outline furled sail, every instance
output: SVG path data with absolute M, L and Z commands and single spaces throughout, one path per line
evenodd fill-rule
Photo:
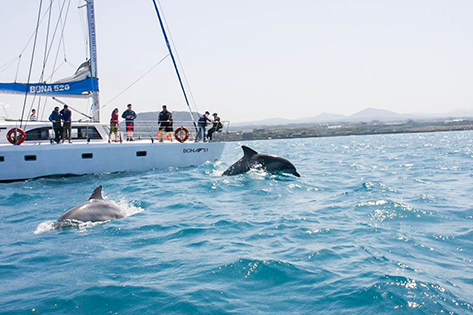
M 87 61 L 80 65 L 74 75 L 57 81 L 52 83 L 32 83 L 28 84 L 24 83 L 0 83 L 0 93 L 15 94 L 26 94 L 24 93 L 40 96 L 51 96 L 88 97 L 93 92 L 98 92 L 98 78 L 91 78 L 90 63 L 91 62 Z

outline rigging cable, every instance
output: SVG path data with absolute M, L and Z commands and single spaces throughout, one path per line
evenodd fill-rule
M 173 38 L 167 23 L 166 18 L 164 14 L 164 10 L 163 10 L 161 5 L 158 0 L 159 7 L 161 8 L 161 14 L 163 18 L 165 26 L 167 27 L 167 29 L 172 47 L 174 48 L 174 50 L 179 67 L 181 70 L 185 85 L 189 95 L 192 101 L 191 103 L 192 103 L 197 114 L 198 113 L 199 113 L 192 91 L 188 82 L 186 74 L 183 67 L 180 59 L 179 54 L 174 43 Z
M 61 25 L 61 36 L 59 42 L 55 60 L 53 68 L 53 73 L 57 71 L 59 69 L 56 69 L 57 60 L 59 56 L 59 52 L 62 45 L 63 50 L 64 62 L 68 63 L 67 62 L 66 51 L 65 42 L 64 38 L 65 22 L 63 24 L 61 10 L 59 15 L 58 20 Z M 67 12 L 70 12 L 69 11 L 71 1 L 69 1 Z M 67 13 L 65 19 L 67 21 L 67 17 L 68 13 Z M 53 74 L 51 74 L 50 78 L 52 78 Z M 58 67 L 62 66 L 62 64 Z
M 51 21 L 52 13 L 52 7 L 54 0 L 50 0 L 50 4 L 46 11 L 47 12 L 49 12 L 48 17 L 48 21 L 46 31 L 45 45 L 44 52 L 43 61 L 43 65 L 39 80 L 37 81 L 42 82 L 43 82 L 44 78 L 44 73 L 46 66 L 46 64 L 49 58 L 49 54 L 53 45 L 54 39 L 56 32 L 58 23 L 57 22 L 56 27 L 52 40 L 51 38 L 51 43 L 49 49 L 48 48 L 50 32 Z M 30 111 L 31 111 L 34 105 L 37 96 L 38 95 L 34 94 L 29 110 Z M 40 109 L 39 107 L 41 98 L 38 98 L 38 114 Z M 28 119 L 27 119 L 25 123 L 25 129 L 27 124 Z M 43 19 L 45 16 L 44 14 Z
M 185 100 L 190 112 L 191 118 L 193 122 L 196 131 L 197 131 L 197 127 L 188 99 L 178 68 L 171 48 L 165 29 L 162 19 L 155 0 L 152 0 L 156 11 L 163 35 L 165 39 L 166 45 L 168 47 L 169 53 L 173 62 L 174 67 L 176 71 L 182 91 L 184 95 Z
M 19 70 L 21 62 L 22 55 L 20 54 L 18 58 L 17 70 L 16 73 L 14 82 L 16 83 L 17 81 Z
M 121 92 L 113 98 L 108 102 L 101 107 L 102 108 L 106 107 L 109 104 L 113 101 L 130 88 L 139 81 L 150 72 L 157 66 L 162 62 L 168 57 L 171 56 L 168 54 L 164 57 L 157 63 L 153 66 L 141 76 L 126 88 Z
M 53 75 L 66 63 L 71 64 L 67 61 L 65 45 L 64 36 L 65 23 L 62 23 L 62 18 L 61 20 L 62 15 L 61 12 L 63 11 L 59 11 L 60 15 L 59 14 L 58 20 L 61 24 L 62 28 L 61 29 L 61 36 L 56 53 L 56 55 L 52 69 L 53 69 L 51 74 L 47 79 L 47 81 L 52 80 Z M 59 52 L 61 48 L 62 45 L 64 52 L 64 61 L 60 65 L 56 67 L 59 56 Z M 70 4 L 70 0 L 68 5 L 67 12 L 69 11 Z M 71 65 L 73 69 L 77 69 L 75 67 Z M 66 0 L 64 0 L 64 2 L 63 7 L 64 5 Z M 66 20 L 67 18 L 67 13 L 66 15 Z
M 51 8 L 53 0 L 50 0 L 50 5 L 48 10 L 49 12 L 49 16 L 46 31 L 46 35 L 44 51 L 43 62 L 42 70 L 41 72 L 39 81 L 42 82 L 44 77 L 44 72 L 46 67 L 48 47 L 49 41 L 50 28 L 51 22 L 51 18 L 52 10 Z
M 32 54 L 27 82 L 27 86 L 30 83 L 32 68 L 36 46 L 37 41 L 38 29 L 39 29 L 42 5 L 43 1 L 41 0 L 40 3 L 36 28 L 34 37 L 34 41 Z M 28 94 L 26 90 L 25 95 L 24 102 L 22 112 L 20 124 L 20 129 L 22 126 L 26 104 Z
M 41 18 L 39 22 L 39 25 L 37 25 L 37 28 L 30 37 L 20 53 L 18 58 L 19 58 L 15 80 L 14 82 L 16 83 L 20 66 L 21 60 L 21 58 L 23 54 L 26 50 L 28 48 L 29 44 L 33 38 L 34 38 L 37 33 L 37 30 L 39 26 L 42 22 L 45 17 L 48 13 L 49 12 L 45 12 L 43 16 Z M 41 13 L 40 11 L 39 14 Z
M 44 52 L 43 61 L 42 71 L 41 72 L 39 82 L 42 82 L 44 77 L 44 72 L 46 67 L 47 57 L 47 48 L 48 48 L 51 20 L 52 8 L 53 0 L 50 0 L 50 4 L 48 9 L 49 13 L 46 35 Z M 41 110 L 40 112 L 41 98 L 38 98 L 37 115 L 38 115 L 43 112 Z M 33 108 L 36 95 L 35 96 L 31 104 L 29 111 L 31 112 L 32 108 Z M 25 126 L 26 128 L 26 124 L 25 122 Z
M 17 57 L 16 57 L 4 64 L 5 65 L 0 66 L 0 73 L 1 73 L 7 69 L 13 64 L 21 57 L 19 56 Z M 1 70 L 2 69 L 4 70 Z
M 54 33 L 46 56 L 47 42 L 45 48 L 45 58 L 43 67 L 43 71 L 41 75 L 40 81 L 43 81 L 44 73 L 45 66 L 50 54 L 53 47 L 54 39 L 59 25 L 61 25 L 61 37 L 60 37 L 56 53 L 56 56 L 53 65 L 51 74 L 46 81 L 52 80 L 53 75 L 61 68 L 63 64 L 67 62 L 66 55 L 64 36 L 65 23 L 62 22 L 62 17 L 65 5 L 67 0 L 64 1 L 59 11 L 58 21 L 56 24 Z M 57 61 L 59 56 L 59 52 L 61 48 L 61 43 L 64 50 L 64 58 L 65 62 L 61 63 L 56 69 Z M 69 11 L 71 0 L 69 0 L 64 19 L 67 20 L 67 18 Z M 50 12 L 52 12 L 52 2 L 55 0 L 52 0 L 50 7 Z M 46 99 L 43 106 L 45 108 L 48 99 Z M 49 37 L 49 22 L 48 25 L 48 31 L 47 33 Z M 43 115 L 40 116 L 43 117 Z M 38 111 L 39 113 L 39 108 Z
M 62 16 L 65 4 L 67 0 L 64 0 L 64 2 L 62 6 L 59 14 L 58 21 L 56 24 L 51 42 L 53 42 L 57 32 Z M 68 19 L 67 18 L 69 12 L 70 4 L 71 1 L 69 0 L 69 4 L 66 11 L 64 19 Z M 48 59 L 52 49 L 52 44 L 49 48 L 47 55 L 47 57 Z M 64 30 L 64 26 L 62 30 L 63 32 Z

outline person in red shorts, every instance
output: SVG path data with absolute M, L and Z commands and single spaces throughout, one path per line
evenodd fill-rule
M 132 109 L 132 104 L 128 104 L 127 106 L 127 110 L 123 112 L 122 116 L 125 120 L 127 137 L 127 141 L 133 141 L 134 121 L 134 120 L 137 116 L 137 115 Z

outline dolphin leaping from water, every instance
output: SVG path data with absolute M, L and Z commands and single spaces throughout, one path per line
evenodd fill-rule
M 253 168 L 261 168 L 265 170 L 270 173 L 288 173 L 298 177 L 300 176 L 293 164 L 286 159 L 276 156 L 272 155 L 260 154 L 252 149 L 246 146 L 242 146 L 244 156 L 227 169 L 222 175 L 235 175 L 244 173 L 248 171 Z
M 102 195 L 102 187 L 100 184 L 94 191 L 88 201 L 75 207 L 71 209 L 58 219 L 59 222 L 93 222 L 106 221 L 125 217 L 125 214 L 123 210 L 115 204 L 113 202 L 105 200 Z

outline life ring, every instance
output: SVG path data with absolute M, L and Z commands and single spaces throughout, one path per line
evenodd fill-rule
M 20 128 L 13 128 L 9 130 L 7 134 L 7 139 L 11 144 L 15 145 L 19 145 L 23 143 L 26 139 L 26 135 L 25 131 Z
M 180 126 L 182 127 L 177 128 L 175 131 L 174 135 L 176 139 L 177 140 L 182 143 L 186 141 L 189 137 L 189 131 L 187 128 Z M 181 137 L 182 133 L 184 133 L 184 137 Z

